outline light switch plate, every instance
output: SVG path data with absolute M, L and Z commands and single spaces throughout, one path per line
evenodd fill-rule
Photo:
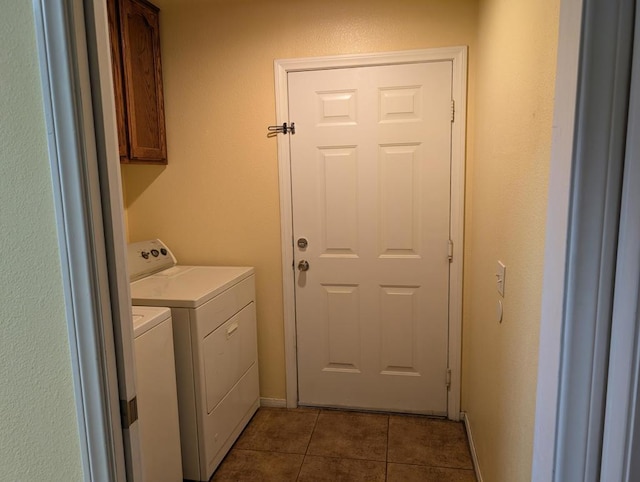
M 500 261 L 498 261 L 496 271 L 496 280 L 498 293 L 504 298 L 505 284 L 506 266 Z

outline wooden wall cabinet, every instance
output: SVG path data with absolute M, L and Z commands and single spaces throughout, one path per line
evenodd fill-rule
M 107 0 L 113 69 L 113 73 L 120 158 L 122 163 L 167 164 L 167 157 L 159 30 L 159 9 L 145 0 Z

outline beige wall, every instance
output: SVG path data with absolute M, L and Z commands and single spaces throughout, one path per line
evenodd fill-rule
M 473 120 L 475 133 L 474 162 L 468 166 L 465 299 L 463 375 L 463 406 L 470 418 L 484 479 L 488 481 L 530 481 L 533 436 L 546 205 L 550 151 L 559 5 L 559 0 L 483 0 L 480 4 L 476 80 L 476 111 Z M 497 260 L 502 260 L 507 267 L 503 322 L 499 325 L 496 319 L 497 292 L 494 273 Z
M 167 122 L 169 166 L 123 166 L 129 238 L 133 241 L 158 236 L 172 247 L 181 263 L 254 265 L 257 269 L 257 290 L 261 395 L 265 397 L 283 399 L 285 395 L 283 322 L 278 176 L 276 140 L 266 138 L 267 126 L 275 123 L 273 59 L 464 45 L 470 45 L 470 74 L 474 73 L 477 8 L 476 0 L 323 0 L 235 1 L 231 2 L 168 0 L 156 0 L 161 10 L 161 31 Z
M 78 433 L 64 304 L 45 126 L 31 1 L 0 0 L 0 114 L 0 248 L 0 423 L 0 480 L 82 480 Z

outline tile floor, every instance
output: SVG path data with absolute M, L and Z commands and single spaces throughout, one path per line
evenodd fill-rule
M 212 477 L 211 481 L 272 481 L 276 482 L 295 481 L 324 481 L 339 482 L 373 481 L 422 482 L 476 482 L 471 457 L 463 424 L 426 417 L 339 411 L 335 410 L 261 408 L 256 414 Z

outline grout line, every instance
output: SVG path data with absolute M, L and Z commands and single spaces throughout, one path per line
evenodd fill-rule
M 310 445 L 310 443 L 312 439 L 317 426 L 318 421 L 321 410 L 318 410 L 312 431 L 308 441 L 307 444 L 305 451 L 305 458 L 308 453 Z
M 304 465 L 307 456 L 305 455 L 307 454 L 303 455 L 302 463 L 301 464 L 297 474 L 296 481 L 299 480 L 303 465 Z
M 300 467 L 298 470 L 298 475 L 296 476 L 296 480 L 300 480 L 300 475 L 302 472 L 302 467 L 303 467 L 306 460 L 307 460 L 307 456 L 309 452 L 309 445 L 311 445 L 311 440 L 313 437 L 313 432 L 315 432 L 318 424 L 318 418 L 320 418 L 320 410 L 317 411 L 315 420 L 313 423 L 313 427 L 311 430 L 311 435 L 309 435 L 309 440 L 307 443 L 307 447 L 304 451 L 304 453 L 302 456 L 302 464 L 301 462 Z
M 331 455 L 313 454 L 305 454 L 311 457 L 316 457 L 330 459 L 340 459 L 357 461 L 372 462 L 383 463 L 387 463 L 383 460 L 375 459 L 362 458 L 358 458 L 346 456 Z M 300 453 L 296 455 L 301 455 Z
M 473 472 L 474 470 L 473 468 L 455 467 L 441 465 L 423 464 L 416 463 L 396 462 L 390 462 L 399 465 L 405 465 L 419 467 L 423 467 L 436 468 L 452 470 L 470 471 Z
M 246 451 L 266 453 L 273 453 L 289 455 L 305 455 L 305 453 L 296 452 L 290 451 L 286 451 L 269 449 L 253 448 L 235 448 L 232 450 L 237 451 Z
M 389 457 L 389 453 L 390 431 L 390 420 L 391 416 L 387 415 L 387 442 L 385 462 L 385 482 L 388 478 L 388 473 Z

